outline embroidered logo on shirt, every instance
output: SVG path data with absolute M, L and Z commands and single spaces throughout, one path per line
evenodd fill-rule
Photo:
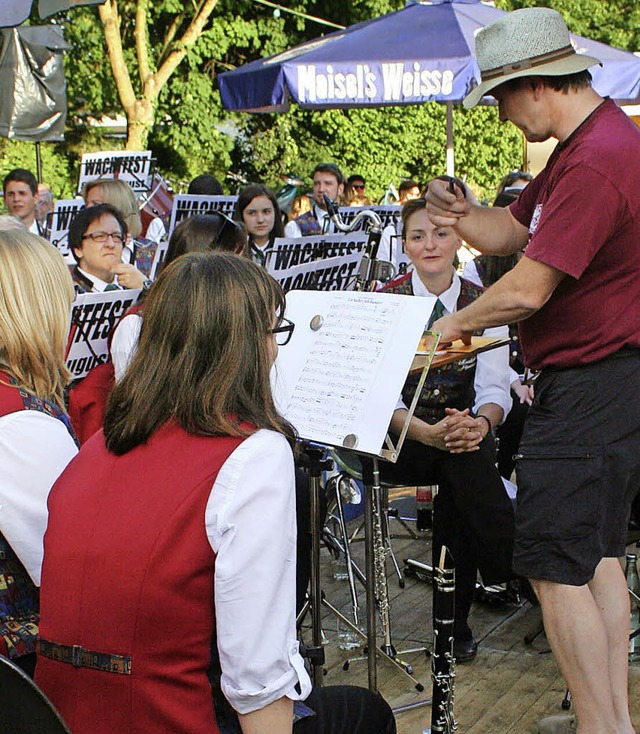
M 532 237 L 538 226 L 542 211 L 542 204 L 536 204 L 530 223 L 529 228 L 529 233 Z

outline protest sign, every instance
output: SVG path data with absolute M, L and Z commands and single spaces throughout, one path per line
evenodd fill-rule
M 342 256 L 316 260 L 282 269 L 272 274 L 282 287 L 285 293 L 291 290 L 319 290 L 324 291 L 353 290 L 362 259 L 362 252 L 356 252 L 351 254 Z
M 143 193 L 149 190 L 151 182 L 152 151 L 102 151 L 94 153 L 83 154 L 81 163 L 78 187 L 78 193 L 82 192 L 84 184 L 102 177 L 117 178 L 128 183 L 136 193 Z
M 371 206 L 353 207 L 340 207 L 339 212 L 341 220 L 346 224 L 350 224 L 360 211 L 374 211 L 381 219 L 383 229 L 390 225 L 396 226 L 397 222 L 400 220 L 402 207 L 399 205 L 369 205 Z M 370 221 L 369 219 L 363 219 L 358 225 L 355 231 L 363 231 Z
M 276 238 L 273 249 L 267 253 L 266 269 L 282 286 L 285 291 L 295 289 L 344 290 L 353 289 L 367 241 L 367 235 L 362 232 L 344 234 L 320 235 L 296 238 Z
M 84 206 L 84 201 L 79 198 L 56 201 L 52 215 L 50 232 L 48 238 L 51 243 L 59 249 L 63 256 L 69 255 L 68 236 L 68 230 L 72 220 L 75 216 Z
M 237 196 L 203 195 L 178 194 L 174 196 L 169 229 L 169 233 L 172 234 L 176 226 L 186 219 L 199 214 L 209 214 L 215 212 L 220 212 L 231 218 L 237 201 Z
M 108 361 L 109 352 L 108 338 L 127 310 L 137 301 L 140 290 L 118 290 L 108 292 L 79 294 L 72 306 L 72 324 L 68 344 L 66 364 L 74 379 L 81 379 L 94 367 Z
M 162 240 L 157 246 L 150 271 L 150 279 L 153 280 L 158 276 L 164 262 L 169 244 L 167 240 Z

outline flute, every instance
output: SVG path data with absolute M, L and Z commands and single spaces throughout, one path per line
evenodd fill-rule
M 455 661 L 453 653 L 453 646 L 455 587 L 455 571 L 453 567 L 452 558 L 447 548 L 442 546 L 439 563 L 434 570 L 434 650 L 432 656 L 432 677 L 433 683 L 431 729 L 432 733 L 453 734 L 457 728 L 453 713 L 455 680 Z

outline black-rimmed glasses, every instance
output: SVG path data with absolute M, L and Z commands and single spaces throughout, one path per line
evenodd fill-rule
M 290 340 L 295 327 L 295 324 L 287 318 L 282 318 L 278 326 L 269 330 L 269 333 L 274 334 L 277 346 L 284 346 L 289 343 Z
M 90 239 L 95 242 L 101 244 L 105 244 L 110 237 L 115 245 L 122 245 L 125 240 L 121 233 L 110 233 L 102 231 L 90 233 L 84 235 L 82 239 Z

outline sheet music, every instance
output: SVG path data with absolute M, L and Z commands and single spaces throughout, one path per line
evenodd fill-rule
M 303 438 L 334 446 L 346 446 L 366 453 L 379 454 L 395 407 L 425 325 L 435 300 L 390 294 L 355 292 L 338 292 L 326 293 L 293 291 L 287 295 L 287 315 L 296 325 L 291 342 L 280 350 L 276 365 L 277 379 L 276 394 L 279 407 Z

